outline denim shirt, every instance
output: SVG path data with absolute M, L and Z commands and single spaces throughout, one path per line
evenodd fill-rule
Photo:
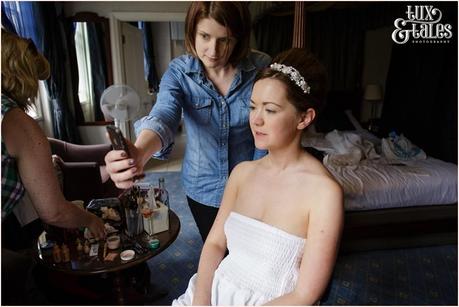
M 161 81 L 157 100 L 149 115 L 142 118 L 134 124 L 136 135 L 140 134 L 141 130 L 148 129 L 155 131 L 160 136 L 163 148 L 152 156 L 158 159 L 167 159 L 174 144 L 174 136 L 180 122 L 183 109 L 187 140 L 185 154 L 182 167 L 182 182 L 186 195 L 196 201 L 208 206 L 219 207 L 222 199 L 225 184 L 232 169 L 240 162 L 260 157 L 265 153 L 255 150 L 254 142 L 249 123 L 249 109 L 254 77 L 259 69 L 267 66 L 270 61 L 269 56 L 256 52 L 251 52 L 248 57 L 240 62 L 237 66 L 237 72 L 226 96 L 222 96 L 205 75 L 201 62 L 197 59 L 189 55 L 184 55 L 174 59 L 170 64 Z

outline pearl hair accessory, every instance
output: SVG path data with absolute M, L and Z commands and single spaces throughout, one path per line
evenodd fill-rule
M 270 68 L 274 70 L 282 73 L 288 76 L 291 81 L 292 81 L 303 90 L 304 93 L 310 94 L 310 87 L 298 71 L 294 67 L 281 64 L 277 63 L 270 64 Z

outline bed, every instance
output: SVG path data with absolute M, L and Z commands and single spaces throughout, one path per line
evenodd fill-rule
M 345 222 L 341 247 L 341 252 L 448 244 L 457 244 L 457 165 L 426 156 L 422 156 L 422 149 L 419 155 L 410 158 L 396 159 L 385 152 L 381 152 L 382 140 L 361 127 L 349 111 L 345 111 L 351 125 L 348 130 L 332 130 L 326 133 L 310 132 L 302 138 L 302 146 L 313 151 L 342 186 L 345 194 Z

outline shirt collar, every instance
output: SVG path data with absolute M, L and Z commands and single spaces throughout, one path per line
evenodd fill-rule
M 185 73 L 198 73 L 203 72 L 203 68 L 201 62 L 196 57 L 189 55 L 187 60 L 186 63 L 185 69 Z M 238 70 L 239 71 L 241 71 L 248 72 L 253 70 L 257 68 L 256 67 L 252 60 L 249 56 L 247 56 L 236 66 Z
M 199 60 L 193 56 L 189 55 L 188 55 L 185 66 L 185 73 L 198 73 L 202 71 L 202 66 Z
M 237 66 L 238 69 L 242 71 L 247 72 L 251 71 L 257 68 L 253 62 L 252 59 L 252 57 L 246 56 Z M 250 55 L 250 52 L 249 53 Z

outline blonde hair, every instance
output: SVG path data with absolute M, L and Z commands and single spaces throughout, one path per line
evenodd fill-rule
M 19 107 L 25 110 L 29 108 L 33 102 L 32 98 L 36 97 L 38 90 L 38 80 L 43 80 L 48 78 L 50 74 L 50 65 L 46 58 L 38 52 L 33 42 L 29 39 L 25 39 L 2 29 L 1 34 L 1 47 L 2 58 L 1 62 L 2 92 L 15 100 Z

